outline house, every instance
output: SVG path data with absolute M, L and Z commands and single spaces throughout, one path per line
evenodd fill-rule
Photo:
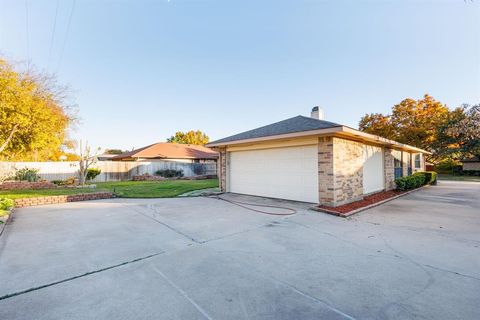
M 117 156 L 117 154 L 111 154 L 103 153 L 105 154 L 101 154 L 97 155 L 94 157 L 96 161 L 109 161 L 113 158 Z
M 411 174 L 416 171 L 424 171 L 427 151 L 321 119 L 319 110 L 316 106 L 312 111 L 311 117 L 298 116 L 211 142 L 207 146 L 219 151 L 219 170 L 220 186 L 222 191 L 236 193 L 309 202 L 330 206 L 337 206 L 362 199 L 365 195 L 395 188 L 395 178 Z
M 219 157 L 218 153 L 206 147 L 197 145 L 182 144 L 161 142 L 141 148 L 112 157 L 110 160 L 115 161 L 149 161 L 164 160 L 189 163 L 206 163 L 211 162 L 215 163 Z
M 462 170 L 480 170 L 480 156 L 476 156 L 462 161 L 463 163 Z

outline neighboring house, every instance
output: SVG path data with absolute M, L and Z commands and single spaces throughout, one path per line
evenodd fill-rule
M 220 154 L 204 146 L 183 144 L 160 142 L 162 143 L 157 143 L 112 157 L 111 161 L 149 161 L 164 160 L 191 163 L 201 163 L 216 162 Z
M 318 107 L 312 109 L 312 117 L 299 116 L 241 133 L 206 144 L 220 152 L 219 176 L 221 191 L 317 203 L 330 206 L 336 206 L 362 199 L 364 195 L 395 188 L 394 178 L 411 174 L 416 171 L 424 171 L 427 151 L 360 131 L 338 124 L 318 119 Z
M 96 155 L 95 158 L 96 161 L 108 161 L 113 160 L 111 159 L 117 156 L 117 154 L 99 154 L 101 155 Z
M 462 161 L 463 163 L 462 169 L 465 170 L 480 170 L 480 156 L 476 156 Z

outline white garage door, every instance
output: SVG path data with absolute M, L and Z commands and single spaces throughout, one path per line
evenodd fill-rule
M 229 169 L 228 184 L 230 192 L 268 197 L 285 199 L 308 202 L 318 203 L 318 146 L 312 145 L 313 146 L 287 147 L 261 150 L 239 151 L 229 152 Z
M 363 188 L 364 194 L 380 191 L 384 189 L 384 180 L 383 157 L 383 151 L 381 147 L 365 145 L 364 148 L 364 154 L 363 177 Z

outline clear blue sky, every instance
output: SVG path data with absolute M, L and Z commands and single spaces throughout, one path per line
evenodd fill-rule
M 10 61 L 24 61 L 28 59 L 39 68 L 58 73 L 59 81 L 72 85 L 82 121 L 72 137 L 87 139 L 94 145 L 106 148 L 133 148 L 163 140 L 178 130 L 201 129 L 215 139 L 300 114 L 307 115 L 313 105 L 322 105 L 328 120 L 356 127 L 361 116 L 367 112 L 388 112 L 392 105 L 407 97 L 419 98 L 427 92 L 451 107 L 464 103 L 480 103 L 480 1 L 283 1 L 184 1 L 180 0 L 148 1 L 76 1 L 68 34 L 67 29 L 73 0 L 60 0 L 56 21 L 55 16 L 57 0 L 0 0 L 0 50 Z

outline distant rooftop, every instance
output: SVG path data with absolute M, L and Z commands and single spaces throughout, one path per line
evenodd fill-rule
M 218 153 L 206 147 L 198 145 L 183 144 L 160 142 L 141 148 L 115 156 L 110 160 L 120 160 L 140 158 L 155 159 L 218 159 Z

